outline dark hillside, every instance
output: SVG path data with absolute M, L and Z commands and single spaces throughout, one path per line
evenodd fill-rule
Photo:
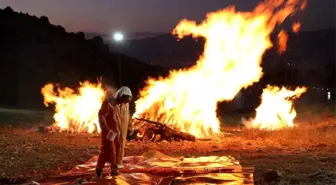
M 143 80 L 150 76 L 162 75 L 166 73 L 164 69 L 160 67 L 150 65 L 124 55 L 110 52 L 108 46 L 103 43 L 103 39 L 99 36 L 86 40 L 83 32 L 75 33 L 67 33 L 63 27 L 50 24 L 47 17 L 42 16 L 40 18 L 26 14 L 14 12 L 9 6 L 3 10 L 0 9 L 0 27 L 1 31 L 0 38 L 0 102 L 1 106 L 25 108 L 43 108 L 43 100 L 40 91 L 43 86 L 49 82 L 57 82 L 63 85 L 67 85 L 71 87 L 75 87 L 79 81 L 89 80 L 94 81 L 97 77 L 101 76 L 109 83 L 118 85 L 118 62 L 119 56 L 121 61 L 122 80 L 122 84 L 129 86 L 135 94 L 143 84 Z

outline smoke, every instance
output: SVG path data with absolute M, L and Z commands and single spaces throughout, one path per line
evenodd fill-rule
M 118 89 L 119 88 L 114 87 L 111 82 L 110 84 L 109 81 L 105 79 L 104 78 L 104 81 L 102 77 L 99 78 L 97 78 L 98 83 L 101 83 L 103 88 L 105 91 L 105 95 L 106 97 L 110 97 L 114 95 Z
M 108 85 L 104 86 L 104 87 L 106 94 L 107 97 L 110 97 L 114 95 L 118 89 L 113 87 L 109 85 Z

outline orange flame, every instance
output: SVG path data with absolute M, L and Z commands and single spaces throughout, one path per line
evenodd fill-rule
M 291 128 L 295 126 L 293 121 L 296 116 L 296 112 L 293 106 L 293 100 L 300 97 L 304 93 L 306 92 L 307 88 L 303 87 L 298 87 L 293 91 L 289 90 L 284 87 L 280 88 L 275 86 L 268 85 L 263 91 L 262 96 L 261 95 L 262 100 L 260 106 L 256 110 L 256 117 L 251 121 L 245 122 L 246 128 L 257 128 L 263 130 L 275 130 L 285 128 Z
M 281 54 L 285 51 L 286 51 L 287 41 L 288 41 L 288 37 L 287 33 L 283 30 L 282 29 L 278 35 L 278 53 Z
M 295 22 L 292 26 L 292 28 L 293 32 L 298 33 L 300 31 L 301 27 L 301 23 L 299 22 Z
M 92 133 L 96 131 L 100 133 L 100 128 L 98 122 L 98 112 L 100 108 L 102 102 L 105 96 L 105 92 L 102 88 L 101 83 L 96 84 L 92 84 L 88 82 L 83 82 L 85 83 L 80 83 L 80 87 L 77 93 L 73 90 L 67 87 L 63 89 L 57 88 L 57 94 L 54 90 L 54 84 L 48 84 L 43 87 L 41 91 L 44 97 L 44 102 L 45 106 L 49 106 L 49 104 L 55 104 L 54 124 L 51 127 L 56 128 L 62 131 L 77 132 L 85 132 Z
M 268 0 L 260 4 L 251 12 L 237 12 L 233 6 L 214 12 L 207 14 L 206 19 L 198 25 L 195 21 L 183 20 L 176 26 L 173 32 L 178 38 L 182 38 L 187 35 L 191 35 L 194 37 L 204 37 L 206 41 L 203 54 L 198 60 L 196 65 L 188 69 L 180 70 L 173 70 L 167 78 L 151 79 L 147 80 L 147 85 L 140 93 L 140 98 L 136 102 L 136 111 L 133 117 L 138 117 L 164 123 L 171 127 L 194 135 L 198 137 L 207 137 L 220 133 L 219 121 L 216 116 L 217 101 L 231 101 L 242 88 L 246 88 L 259 81 L 263 73 L 260 65 L 264 52 L 272 46 L 270 39 L 270 35 L 276 25 L 282 23 L 286 18 L 294 13 L 303 6 L 300 0 Z

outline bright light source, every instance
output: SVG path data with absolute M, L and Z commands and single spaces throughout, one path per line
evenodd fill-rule
M 119 42 L 123 40 L 124 37 L 122 33 L 118 32 L 117 32 L 115 33 L 114 33 L 113 37 L 115 41 Z
M 330 90 L 327 94 L 327 97 L 329 101 L 331 98 L 331 93 Z

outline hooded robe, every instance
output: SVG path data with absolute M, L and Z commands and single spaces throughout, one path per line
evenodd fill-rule
M 120 138 L 118 135 L 113 142 L 107 139 L 107 135 L 110 130 L 114 131 L 115 132 L 120 135 L 121 127 L 120 129 L 121 121 L 120 110 L 116 101 L 113 96 L 112 98 L 107 99 L 103 102 L 98 114 L 100 127 L 101 129 L 101 151 L 98 158 L 97 165 L 97 169 L 103 169 L 105 165 L 106 162 L 111 163 L 111 171 L 117 163 L 118 161 L 118 149 L 116 148 L 120 142 Z
M 118 104 L 118 105 L 120 112 L 121 121 L 120 134 L 121 134 L 120 141 L 121 139 L 120 146 L 120 150 L 119 159 L 117 159 L 117 164 L 121 164 L 122 160 L 124 156 L 124 149 L 126 141 L 127 133 L 128 129 L 132 126 L 131 123 L 131 118 L 129 108 L 129 103 L 120 103 L 122 104 Z M 120 99 L 122 96 L 126 95 L 132 97 L 132 95 L 131 91 L 128 87 L 124 86 L 123 86 L 116 92 L 114 96 L 116 99 Z

